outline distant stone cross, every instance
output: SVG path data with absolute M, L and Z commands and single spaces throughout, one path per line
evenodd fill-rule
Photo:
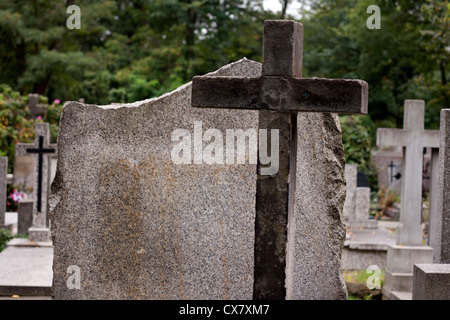
M 44 154 L 54 154 L 56 150 L 55 148 L 44 148 L 43 146 L 44 138 L 43 136 L 39 136 L 39 145 L 37 149 L 34 148 L 30 148 L 26 149 L 27 153 L 33 154 L 33 153 L 38 155 L 38 169 L 37 174 L 38 172 L 37 199 L 37 211 L 41 213 L 42 203 L 42 187 L 43 171 L 42 173 L 43 165 L 43 160 Z
M 388 166 L 389 169 L 390 167 L 390 183 L 394 182 L 393 181 L 394 176 L 393 171 L 393 170 L 395 167 L 395 166 L 393 162 L 392 160 Z
M 40 116 L 44 118 L 47 112 L 48 105 L 44 104 L 39 104 L 39 95 L 37 94 L 29 94 L 28 97 L 29 98 L 28 102 L 28 106 L 31 118 L 36 118 Z
M 47 226 L 48 197 L 50 180 L 50 157 L 56 155 L 56 145 L 50 143 L 49 123 L 36 123 L 35 128 L 35 140 L 34 144 L 17 143 L 16 148 L 16 156 L 34 156 L 35 160 L 35 180 L 33 193 L 35 194 L 35 204 L 33 210 L 33 227 L 42 228 L 46 228 Z
M 285 299 L 287 224 L 289 213 L 293 211 L 293 195 L 295 191 L 295 184 L 297 156 L 297 112 L 366 113 L 368 108 L 368 86 L 366 82 L 357 80 L 302 78 L 303 25 L 294 21 L 280 20 L 267 20 L 264 24 L 264 35 L 262 76 L 257 78 L 233 77 L 194 77 L 192 87 L 192 106 L 197 107 L 246 109 L 259 110 L 259 129 L 278 129 L 280 138 L 279 171 L 271 176 L 260 175 L 262 166 L 259 162 L 256 199 L 254 287 L 253 299 Z
M 408 245 L 423 245 L 423 235 L 421 226 L 422 192 L 423 152 L 423 147 L 439 148 L 439 130 L 424 130 L 424 116 L 425 106 L 424 101 L 418 100 L 406 100 L 404 107 L 404 129 L 395 129 L 379 128 L 377 132 L 377 144 L 379 147 L 386 146 L 399 146 L 403 147 L 403 155 L 404 163 L 402 169 L 401 203 L 400 216 L 400 224 L 397 230 L 397 244 Z

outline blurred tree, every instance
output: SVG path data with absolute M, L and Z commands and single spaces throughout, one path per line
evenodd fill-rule
M 430 64 L 436 66 L 428 70 L 423 70 L 424 76 L 419 76 L 418 82 L 433 96 L 432 103 L 441 107 L 450 108 L 450 85 L 448 77 L 448 73 L 450 58 L 450 5 L 449 1 L 433 0 L 428 0 L 421 6 L 421 11 L 424 20 L 425 26 L 421 31 L 421 45 L 425 50 L 430 60 Z
M 403 127 L 403 105 L 405 99 L 422 99 L 426 101 L 426 124 L 430 129 L 439 126 L 439 110 L 446 105 L 442 102 L 448 94 L 448 81 L 445 72 L 441 72 L 443 66 L 447 71 L 449 50 L 448 31 L 448 1 L 420 0 L 400 0 L 396 1 L 382 0 L 310 0 L 303 13 L 305 30 L 304 61 L 305 74 L 309 76 L 318 76 L 352 78 L 360 78 L 369 82 L 369 112 L 376 126 Z M 378 5 L 381 10 L 381 29 L 369 30 L 366 25 L 368 17 L 367 8 L 371 5 Z M 428 35 L 434 37 L 435 41 L 425 40 Z M 430 14 L 427 19 L 426 11 Z

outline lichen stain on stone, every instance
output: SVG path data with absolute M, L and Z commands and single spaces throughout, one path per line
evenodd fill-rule
M 106 293 L 110 284 L 120 289 L 121 299 L 141 299 L 145 292 L 145 282 L 141 281 L 144 266 L 142 256 L 139 252 L 144 247 L 143 214 L 140 193 L 140 178 L 136 168 L 127 161 L 120 159 L 113 163 L 108 163 L 101 168 L 99 174 L 99 184 L 110 187 L 100 189 L 99 201 L 100 215 L 99 220 L 100 226 L 97 237 L 99 245 L 98 276 L 98 284 L 104 284 Z M 115 292 L 109 293 L 114 296 Z

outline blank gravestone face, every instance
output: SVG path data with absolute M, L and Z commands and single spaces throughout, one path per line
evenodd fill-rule
M 175 129 L 186 129 L 193 135 L 194 121 L 202 121 L 203 131 L 214 127 L 225 135 L 226 129 L 257 129 L 258 116 L 254 111 L 214 110 L 200 110 L 190 107 L 191 83 L 161 97 L 128 105 L 103 107 L 72 102 L 64 105 L 58 140 L 58 166 L 53 188 L 51 221 L 54 250 L 54 279 L 53 294 L 56 299 L 252 299 L 253 273 L 256 165 L 247 163 L 238 165 L 175 164 L 171 158 L 171 152 L 176 143 L 170 140 Z M 261 64 L 247 60 L 243 60 L 217 70 L 217 75 L 253 76 L 261 73 Z M 71 265 L 79 266 L 81 275 L 81 289 L 67 289 L 68 269 Z
M 14 185 L 19 186 L 22 190 L 29 191 L 33 189 L 34 185 L 34 161 L 33 157 L 27 156 L 16 156 L 14 166 Z

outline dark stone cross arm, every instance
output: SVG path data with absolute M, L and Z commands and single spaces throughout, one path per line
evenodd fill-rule
M 363 80 L 343 79 L 302 78 L 303 34 L 303 25 L 294 21 L 284 20 L 265 20 L 264 25 L 263 58 L 262 75 L 256 78 L 196 76 L 192 82 L 192 107 L 243 109 L 289 111 L 345 113 L 352 114 L 368 114 L 368 84 Z
M 197 76 L 193 78 L 192 106 L 197 107 L 243 109 L 306 112 L 324 112 L 352 114 L 367 114 L 368 108 L 368 84 L 360 80 L 313 78 L 305 78 L 270 76 L 264 76 L 256 78 L 210 77 Z

